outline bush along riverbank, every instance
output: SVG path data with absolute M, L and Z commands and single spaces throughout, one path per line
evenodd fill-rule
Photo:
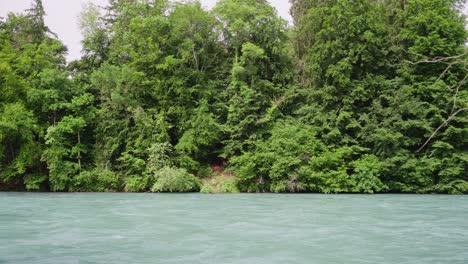
M 466 18 L 462 12 L 462 2 L 453 0 L 376 1 L 372 0 L 291 0 L 292 23 L 285 22 L 265 0 L 219 0 L 212 10 L 204 10 L 199 2 L 177 3 L 166 1 L 111 0 L 105 8 L 88 3 L 81 13 L 83 57 L 68 64 L 65 60 L 67 49 L 45 24 L 42 0 L 34 0 L 30 9 L 18 14 L 10 14 L 0 22 L 0 190 L 99 192 L 184 192 L 199 191 L 207 193 L 270 192 L 368 193 L 394 192 L 403 193 L 468 193 L 468 140 L 467 41 Z

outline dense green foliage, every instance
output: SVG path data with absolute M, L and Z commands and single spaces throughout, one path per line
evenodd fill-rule
M 177 169 L 166 167 L 158 171 L 155 176 L 157 179 L 151 190 L 154 192 L 188 192 L 199 191 L 201 183 L 199 179 L 193 175 L 188 173 L 185 169 Z
M 408 192 L 468 193 L 468 148 L 467 31 L 458 0 L 377 1 L 373 0 L 291 0 L 294 25 L 289 26 L 265 0 L 220 0 L 212 11 L 205 11 L 199 2 L 175 3 L 164 0 L 112 0 L 104 9 L 89 3 L 82 12 L 83 56 L 80 60 L 65 64 L 66 48 L 46 26 L 43 18 L 45 13 L 40 0 L 35 0 L 31 9 L 22 14 L 11 14 L 0 22 L 0 190 L 171 192 L 201 191 L 208 193 L 231 192 L 302 192 L 347 193 Z

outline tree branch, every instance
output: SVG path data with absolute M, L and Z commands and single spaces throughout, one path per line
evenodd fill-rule
M 431 135 L 426 141 L 416 152 L 419 152 L 426 147 L 438 132 L 440 129 L 447 125 L 452 121 L 455 116 L 461 112 L 466 111 L 468 110 L 468 107 L 466 107 L 456 111 L 456 112 L 450 115 L 449 118 L 444 121 Z
M 404 52 L 422 57 L 428 59 L 424 60 L 416 61 L 417 62 L 407 61 L 407 62 L 413 65 L 427 63 L 439 63 L 450 64 L 452 65 L 458 63 L 464 63 L 468 62 L 466 60 L 462 60 L 453 62 L 446 62 L 455 59 L 461 58 L 467 55 L 468 55 L 468 51 L 464 52 L 464 53 L 453 56 L 447 57 L 436 57 L 432 58 L 416 53 L 407 51 L 403 49 Z

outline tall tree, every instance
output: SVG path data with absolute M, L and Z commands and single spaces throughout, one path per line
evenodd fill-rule
M 289 87 L 293 75 L 291 70 L 290 63 L 285 44 L 287 27 L 286 21 L 278 16 L 276 10 L 265 1 L 261 0 L 220 0 L 214 10 L 218 18 L 225 26 L 223 30 L 223 39 L 232 59 L 232 65 L 229 85 L 226 90 L 225 97 L 228 101 L 226 122 L 227 138 L 223 155 L 227 157 L 240 154 L 247 146 L 250 140 L 263 137 L 267 123 L 267 110 L 273 106 L 272 102 L 282 96 Z

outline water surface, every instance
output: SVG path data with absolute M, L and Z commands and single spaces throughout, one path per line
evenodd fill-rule
M 414 195 L 330 195 L 308 194 L 299 195 L 251 194 L 227 195 L 179 194 L 100 194 L 0 193 L 0 263 L 57 264 L 78 263 L 244 263 L 324 263 L 422 263 L 468 263 L 468 196 Z

